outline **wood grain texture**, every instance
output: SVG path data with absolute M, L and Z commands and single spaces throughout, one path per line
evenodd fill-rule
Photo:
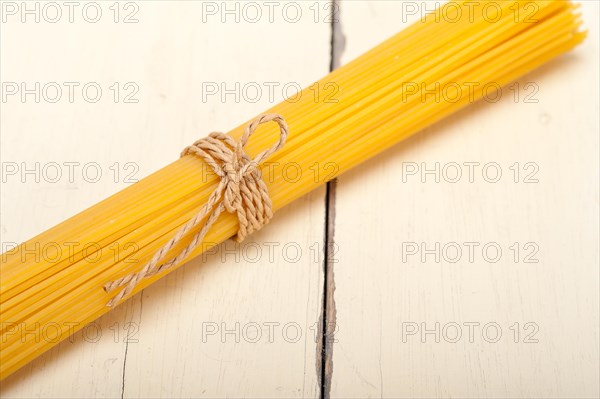
M 2 165 L 17 165 L 19 172 L 2 183 L 2 244 L 25 240 L 126 186 L 126 177 L 141 178 L 175 159 L 183 147 L 214 130 L 227 131 L 285 98 L 284 85 L 288 85 L 290 96 L 295 87 L 306 87 L 330 71 L 330 23 L 315 20 L 308 4 L 302 5 L 300 19 L 289 8 L 289 18 L 282 15 L 283 3 L 270 15 L 264 6 L 256 23 L 254 14 L 225 14 L 221 2 L 140 2 L 133 9 L 120 5 L 119 23 L 114 22 L 113 2 L 99 2 L 103 15 L 98 23 L 87 23 L 77 11 L 74 22 L 40 23 L 11 18 L 2 27 L 1 82 L 26 82 L 29 88 L 55 81 L 66 90 L 56 104 L 46 100 L 56 94 L 41 91 L 41 98 L 12 96 L 2 103 Z M 74 336 L 73 342 L 62 343 L 1 383 L 1 397 L 214 397 L 237 396 L 268 397 L 313 397 L 319 394 L 316 340 L 322 293 L 322 254 L 324 227 L 324 188 L 278 213 L 277 220 L 240 246 L 226 242 L 215 255 L 194 261 Z M 82 97 L 81 87 L 91 81 L 104 92 L 95 104 Z M 64 176 L 55 183 L 47 164 L 57 162 Z M 33 175 L 21 174 L 23 167 L 34 168 L 37 162 L 41 175 L 38 183 Z M 79 83 L 71 103 L 63 82 Z M 124 96 L 135 91 L 123 86 L 131 82 L 139 89 L 132 98 L 138 103 L 124 102 Z M 65 162 L 79 162 L 71 182 Z M 115 100 L 114 82 L 120 85 L 120 99 Z M 130 14 L 138 23 L 121 23 Z M 98 164 L 103 177 L 94 181 Z M 218 94 L 208 95 L 207 88 L 216 89 Z
M 598 3 L 583 2 L 583 14 L 591 36 L 581 48 L 520 80 L 520 99 L 515 102 L 514 91 L 504 89 L 501 101 L 478 103 L 358 169 L 340 177 L 337 182 L 335 240 L 338 248 L 335 267 L 335 307 L 338 332 L 333 349 L 332 397 L 598 397 L 598 380 Z M 399 29 L 409 2 L 393 1 L 358 2 L 342 1 L 341 10 L 345 48 L 341 62 L 347 62 Z M 496 247 L 503 251 L 497 262 Z M 475 168 L 471 180 L 468 166 Z M 472 261 L 469 255 L 470 245 L 474 249 Z M 496 171 L 501 171 L 501 177 L 496 183 Z

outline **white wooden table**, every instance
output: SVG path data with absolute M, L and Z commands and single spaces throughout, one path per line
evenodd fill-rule
M 481 102 L 387 152 L 281 211 L 270 225 L 243 245 L 224 244 L 217 254 L 191 262 L 3 381 L 0 390 L 2 398 L 49 397 L 393 397 L 598 397 L 598 365 L 599 78 L 598 2 L 585 0 L 582 10 L 590 36 L 581 48 L 513 84 L 496 104 Z M 64 3 L 27 2 L 28 14 L 20 2 L 2 1 L 0 37 L 2 202 L 2 247 L 26 240 L 174 160 L 182 147 L 213 130 L 226 131 L 328 73 L 401 29 L 418 16 L 406 15 L 416 2 L 362 1 L 302 2 L 109 1 Z M 327 237 L 332 241 L 329 261 L 323 256 Z M 329 322 L 325 339 L 320 330 L 325 318 Z

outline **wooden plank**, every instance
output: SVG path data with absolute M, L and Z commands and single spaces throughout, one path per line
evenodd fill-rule
M 514 91 L 506 90 L 498 103 L 479 103 L 342 177 L 337 182 L 334 238 L 337 249 L 334 266 L 335 304 L 327 313 L 336 312 L 337 331 L 332 356 L 331 397 L 598 397 L 598 72 L 598 2 L 583 2 L 583 17 L 590 31 L 587 42 L 575 52 L 520 80 L 519 99 L 515 102 Z M 406 16 L 414 2 L 346 1 L 341 2 L 341 29 L 346 39 L 342 62 L 351 60 L 416 18 Z M 502 249 L 502 256 L 495 262 L 495 247 Z M 496 170 L 503 172 L 500 180 L 494 183 Z M 439 177 L 425 171 L 439 168 Z M 469 165 L 474 165 L 473 178 L 469 179 Z M 469 245 L 474 248 L 472 261 L 469 256 Z M 455 183 L 457 170 L 463 174 Z
M 328 3 L 279 2 L 275 5 L 257 3 L 258 9 L 247 8 L 244 2 L 163 2 L 139 1 L 125 3 L 97 2 L 102 18 L 95 24 L 95 6 L 82 3 L 73 10 L 73 23 L 68 22 L 69 10 L 59 2 L 63 18 L 54 24 L 48 21 L 56 16 L 39 2 L 40 22 L 35 22 L 35 15 L 24 14 L 18 1 L 16 14 L 8 13 L 1 32 L 1 81 L 33 88 L 40 81 L 40 102 L 30 93 L 22 100 L 19 92 L 3 100 L 1 112 L 3 182 L 2 187 L 2 245 L 22 241 L 80 211 L 175 159 L 183 147 L 214 130 L 226 131 L 294 93 L 294 88 L 307 86 L 329 72 L 330 24 L 326 20 Z M 324 219 L 324 188 L 280 212 L 274 222 L 240 247 L 228 242 L 214 256 L 196 260 L 101 319 L 83 334 L 77 334 L 72 343 L 64 342 L 2 382 L 1 397 L 213 397 L 236 396 L 273 397 L 313 397 L 318 395 L 316 324 L 320 316 Z M 65 82 L 76 82 L 72 102 Z M 102 88 L 102 98 L 93 103 L 94 87 Z M 55 86 L 62 88 L 62 96 L 55 104 Z M 40 176 L 24 173 L 37 166 Z M 81 90 L 86 83 L 90 88 L 86 98 Z M 55 162 L 61 177 L 55 181 Z M 94 172 L 103 172 L 97 181 Z M 70 179 L 70 165 L 75 169 Z

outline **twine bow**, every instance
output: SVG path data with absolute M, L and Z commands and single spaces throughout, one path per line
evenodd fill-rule
M 273 214 L 271 201 L 266 185 L 262 179 L 258 166 L 274 153 L 283 147 L 289 133 L 288 127 L 283 117 L 277 114 L 263 114 L 247 125 L 239 142 L 235 141 L 232 137 L 225 133 L 215 132 L 184 149 L 180 156 L 193 154 L 202 158 L 220 179 L 219 183 L 199 212 L 183 226 L 177 232 L 153 257 L 140 271 L 105 284 L 104 289 L 107 293 L 119 287 L 126 286 L 108 302 L 107 306 L 112 307 L 131 293 L 140 280 L 154 275 L 179 264 L 199 245 L 210 228 L 224 210 L 237 215 L 239 226 L 235 239 L 240 243 L 248 235 L 258 230 L 270 220 Z M 271 121 L 276 122 L 280 128 L 280 138 L 272 147 L 261 152 L 253 160 L 246 154 L 244 149 L 250 137 L 259 125 Z M 204 220 L 201 228 L 194 236 L 187 247 L 171 260 L 159 264 L 166 254 L 191 230 Z

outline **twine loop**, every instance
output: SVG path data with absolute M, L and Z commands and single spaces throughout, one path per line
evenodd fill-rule
M 235 240 L 241 242 L 250 234 L 262 228 L 273 216 L 272 203 L 258 167 L 269 157 L 283 147 L 289 133 L 289 129 L 283 117 L 277 114 L 263 114 L 247 125 L 241 138 L 238 142 L 226 133 L 215 132 L 187 147 L 181 152 L 181 157 L 192 154 L 202 158 L 220 179 L 219 183 L 199 212 L 178 230 L 175 234 L 153 257 L 140 271 L 105 284 L 104 291 L 109 292 L 123 286 L 122 290 L 108 302 L 107 306 L 112 307 L 131 293 L 139 281 L 180 264 L 202 241 L 207 232 L 223 211 L 236 214 L 239 224 Z M 271 147 L 261 152 L 252 160 L 244 150 L 249 139 L 259 125 L 271 121 L 276 122 L 281 130 L 279 140 Z M 187 247 L 169 261 L 160 263 L 167 253 L 180 242 L 185 235 L 204 220 L 200 229 L 193 237 Z

